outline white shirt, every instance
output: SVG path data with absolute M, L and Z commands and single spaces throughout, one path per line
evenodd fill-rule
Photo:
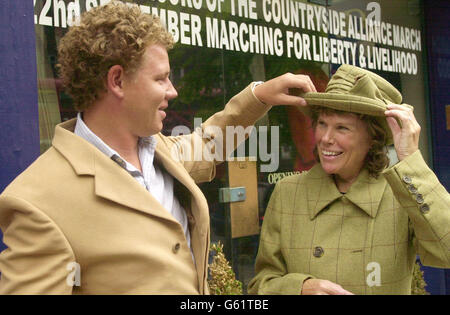
M 157 139 L 152 136 L 144 138 L 140 138 L 138 144 L 138 153 L 142 169 L 142 173 L 131 164 L 125 160 L 114 150 L 105 143 L 89 129 L 82 119 L 81 114 L 78 112 L 77 121 L 74 133 L 88 141 L 106 155 L 111 158 L 126 170 L 148 191 L 149 191 L 156 200 L 160 202 L 163 206 L 182 226 L 189 248 L 191 248 L 191 242 L 186 212 L 179 202 L 177 198 L 174 194 L 174 179 L 169 173 L 161 169 L 153 163 L 154 159 Z M 125 164 L 117 162 L 119 157 Z M 192 250 L 191 254 L 193 258 Z

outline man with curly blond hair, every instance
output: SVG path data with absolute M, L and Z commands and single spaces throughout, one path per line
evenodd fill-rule
M 77 118 L 56 126 L 52 147 L 11 183 L 0 197 L 0 224 L 7 249 L 0 254 L 0 293 L 7 294 L 208 294 L 207 269 L 209 242 L 209 216 L 207 202 L 196 183 L 213 180 L 215 173 L 215 165 L 220 162 L 209 156 L 199 160 L 186 155 L 194 146 L 227 147 L 215 137 L 228 126 L 250 126 L 274 105 L 307 105 L 302 97 L 288 95 L 289 88 L 316 91 L 308 76 L 286 74 L 261 84 L 252 83 L 229 101 L 223 110 L 213 115 L 197 130 L 188 136 L 166 137 L 160 133 L 169 103 L 178 94 L 169 78 L 171 72 L 167 50 L 173 46 L 173 39 L 157 18 L 141 13 L 138 8 L 114 1 L 83 14 L 78 24 L 72 27 L 59 44 L 60 75 L 79 112 Z

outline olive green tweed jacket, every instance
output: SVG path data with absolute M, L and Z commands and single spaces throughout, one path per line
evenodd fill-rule
M 345 289 L 356 294 L 410 294 L 412 275 L 416 254 L 420 255 L 421 262 L 425 265 L 448 268 L 450 264 L 450 196 L 424 161 L 419 150 L 412 155 L 388 169 L 377 179 L 369 176 L 367 170 L 363 170 L 346 195 L 339 192 L 331 176 L 327 175 L 319 164 L 306 173 L 286 178 L 278 183 L 273 193 L 265 216 L 256 264 L 256 275 L 249 285 L 249 294 L 300 294 L 304 280 L 314 278 L 330 280 L 340 285 Z

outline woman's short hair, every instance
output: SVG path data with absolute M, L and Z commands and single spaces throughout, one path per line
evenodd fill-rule
M 354 113 L 357 117 L 366 123 L 368 132 L 371 139 L 371 145 L 365 159 L 364 165 L 367 169 L 370 175 L 377 178 L 381 173 L 389 164 L 389 158 L 387 154 L 386 144 L 388 135 L 387 133 L 376 118 L 368 115 Z M 313 106 L 311 109 L 312 126 L 315 130 L 318 119 L 321 114 L 327 115 L 334 114 L 349 114 L 349 112 L 341 111 L 325 107 L 317 106 Z M 316 146 L 314 150 L 314 155 L 317 160 L 320 163 Z
M 109 69 L 115 65 L 122 65 L 126 74 L 132 74 L 139 68 L 147 47 L 153 44 L 160 44 L 168 50 L 173 47 L 173 38 L 161 23 L 158 17 L 142 13 L 137 5 L 129 5 L 116 1 L 112 1 L 106 5 L 94 8 L 82 14 L 80 21 L 70 29 L 66 35 L 61 39 L 58 49 L 58 63 L 59 73 L 68 94 L 73 98 L 75 107 L 78 111 L 82 111 L 89 107 L 93 102 L 99 99 L 106 90 L 106 80 Z

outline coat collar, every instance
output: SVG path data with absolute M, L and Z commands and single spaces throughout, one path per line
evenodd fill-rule
M 142 211 L 152 215 L 160 217 L 170 221 L 177 222 L 152 195 L 121 167 L 83 138 L 77 136 L 73 133 L 77 119 L 72 119 L 57 126 L 55 130 L 55 135 L 52 143 L 54 148 L 61 153 L 70 164 L 79 176 L 87 175 L 94 176 L 95 184 L 95 194 L 101 197 L 134 209 Z M 186 185 L 190 181 L 183 178 L 190 176 L 180 174 L 180 169 L 176 167 L 166 168 L 172 175 Z
M 387 184 L 385 179 L 381 175 L 377 180 L 369 175 L 367 169 L 363 169 L 358 176 L 356 180 L 345 195 L 339 192 L 332 176 L 326 174 L 320 164 L 316 164 L 306 175 L 305 180 L 307 184 L 307 196 L 308 210 L 312 221 L 319 213 L 336 200 L 342 198 L 349 201 L 357 206 L 368 215 L 373 218 L 377 215 L 380 203 Z

